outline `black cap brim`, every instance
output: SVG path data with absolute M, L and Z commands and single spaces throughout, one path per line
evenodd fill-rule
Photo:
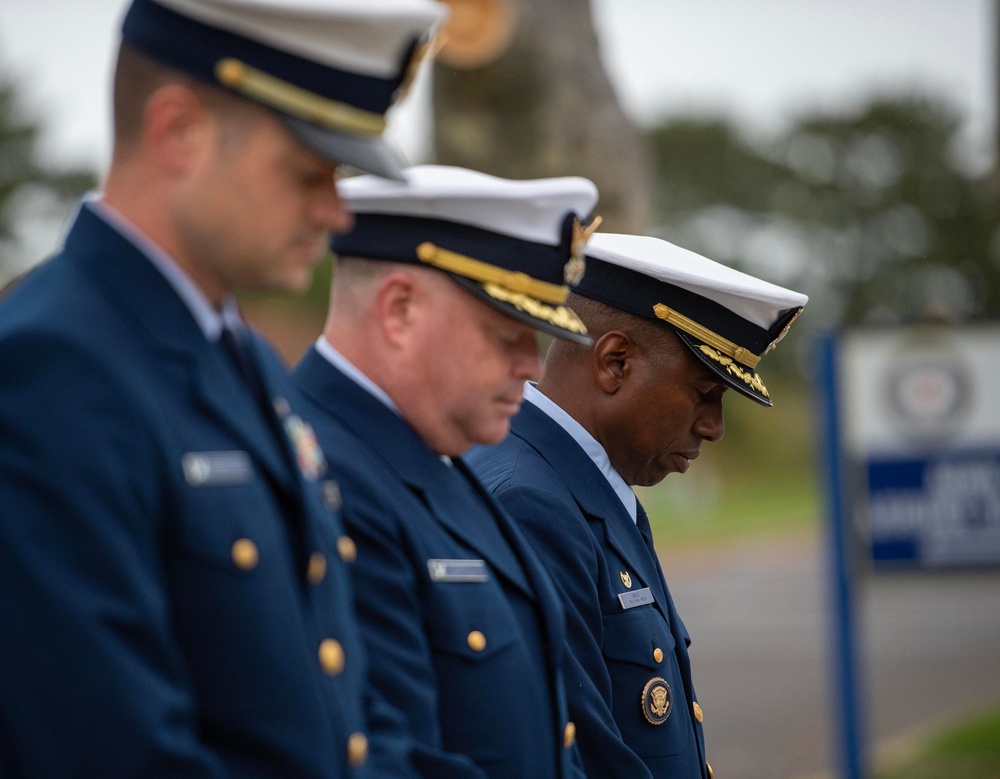
M 696 357 L 724 381 L 732 389 L 766 407 L 772 407 L 773 404 L 761 379 L 755 370 L 734 360 L 689 334 L 677 329 L 671 328 Z
M 322 128 L 298 118 L 285 115 L 280 115 L 282 120 L 296 138 L 308 148 L 331 162 L 346 165 L 363 172 L 398 181 L 406 181 L 403 171 L 406 163 L 402 156 L 379 136 L 361 136 L 342 133 Z
M 584 327 L 574 312 L 566 306 L 556 307 L 529 297 L 532 308 L 545 314 L 539 316 L 533 315 L 514 303 L 496 298 L 487 291 L 484 284 L 454 273 L 446 274 L 460 286 L 493 308 L 514 319 L 555 337 L 562 338 L 583 345 L 590 345 L 593 341 L 586 333 L 559 326 L 557 322 L 560 318 L 571 317 L 582 328 Z

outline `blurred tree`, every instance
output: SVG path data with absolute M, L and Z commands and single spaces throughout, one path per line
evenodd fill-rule
M 1000 312 L 1000 207 L 995 180 L 988 171 L 974 171 L 962 142 L 960 116 L 947 102 L 927 98 L 877 99 L 850 116 L 816 115 L 803 118 L 775 141 L 750 141 L 725 120 L 667 122 L 651 132 L 655 175 L 655 234 L 778 283 L 799 288 L 812 295 L 807 320 L 812 327 L 877 322 L 910 322 L 931 317 L 959 321 L 995 316 Z
M 514 179 L 580 174 L 596 182 L 601 195 L 597 211 L 604 217 L 603 231 L 640 232 L 648 227 L 649 181 L 645 139 L 622 111 L 603 67 L 588 0 L 447 0 L 454 11 L 445 32 L 445 47 L 437 59 L 434 72 L 434 155 L 438 163 L 459 165 Z
M 28 260 L 41 258 L 23 258 L 20 243 L 24 236 L 23 221 L 35 225 L 62 218 L 72 201 L 97 183 L 95 173 L 85 170 L 57 170 L 38 161 L 37 144 L 41 130 L 40 125 L 25 117 L 20 106 L 16 84 L 7 76 L 0 72 L 0 284 L 22 270 Z

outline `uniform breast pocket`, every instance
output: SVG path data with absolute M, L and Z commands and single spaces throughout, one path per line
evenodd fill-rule
M 206 564 L 234 574 L 244 574 L 254 570 L 262 563 L 262 550 L 274 548 L 273 532 L 267 529 L 270 523 L 262 521 L 273 513 L 267 494 L 262 493 L 256 484 L 235 486 L 209 486 L 189 488 L 177 527 L 179 554 L 188 560 Z
M 603 617 L 604 639 L 603 652 L 612 684 L 612 707 L 615 720 L 629 746 L 643 758 L 666 757 L 684 752 L 689 747 L 692 731 L 685 693 L 675 653 L 675 643 L 665 618 L 652 604 Z
M 510 759 L 512 726 L 504 720 L 524 706 L 524 687 L 533 672 L 524 648 L 513 613 L 498 584 L 493 580 L 480 583 L 438 583 L 432 585 L 433 594 L 429 604 L 429 638 L 437 677 L 438 709 L 445 748 L 468 755 L 478 762 Z
M 428 612 L 430 642 L 434 651 L 475 664 L 485 663 L 503 652 L 513 643 L 513 617 L 499 587 L 492 580 L 478 583 L 436 583 L 431 585 L 432 591 Z

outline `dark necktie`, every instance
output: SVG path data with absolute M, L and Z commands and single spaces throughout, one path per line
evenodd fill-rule
M 654 560 L 657 559 L 652 537 L 651 528 L 648 517 L 641 503 L 636 498 L 636 525 Z
M 264 385 L 257 363 L 252 353 L 252 347 L 246 340 L 245 335 L 228 327 L 223 327 L 220 336 L 220 343 L 259 403 L 266 405 L 267 394 Z

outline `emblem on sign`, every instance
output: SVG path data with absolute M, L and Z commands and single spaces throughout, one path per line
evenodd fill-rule
M 622 571 L 620 573 L 620 577 L 623 584 L 627 588 L 632 588 L 632 582 L 630 574 L 628 572 Z
M 645 686 L 642 693 L 642 701 L 643 713 L 648 722 L 654 725 L 659 725 L 666 721 L 670 714 L 672 703 L 672 693 L 668 684 L 662 677 L 653 677 Z

